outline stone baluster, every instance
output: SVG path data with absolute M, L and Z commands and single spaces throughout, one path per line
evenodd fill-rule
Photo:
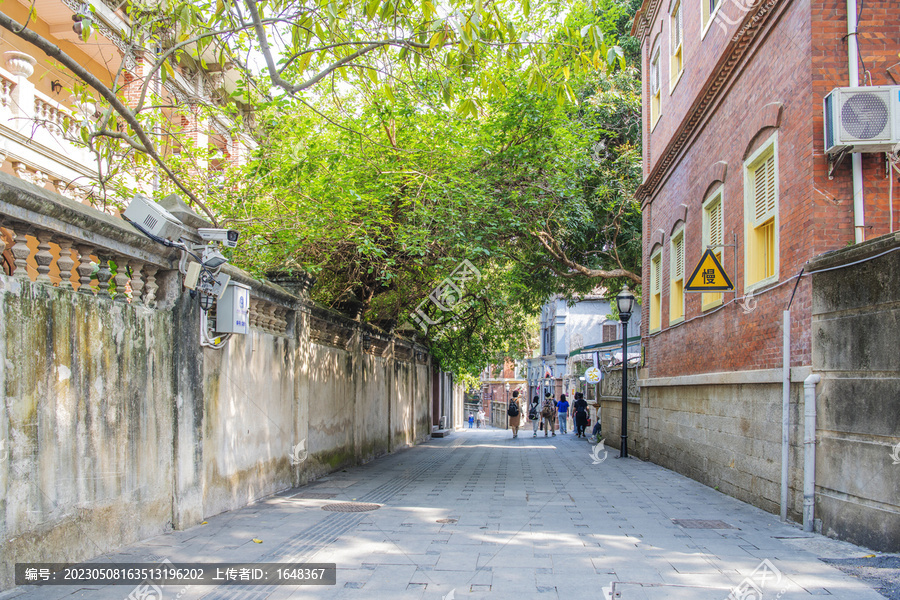
M 59 287 L 65 289 L 72 289 L 73 287 L 71 282 L 72 270 L 75 265 L 75 262 L 72 257 L 72 248 L 73 242 L 67 239 L 63 239 L 58 242 L 60 251 L 57 263 L 59 270 L 60 282 Z
M 2 231 L 0 231 L 0 254 L 1 254 L 5 251 L 6 247 L 6 243 L 2 233 Z M 0 218 L 0 228 L 4 227 L 4 222 L 2 218 Z
M 276 331 L 275 318 L 275 305 L 268 303 L 265 306 L 265 312 L 266 324 L 265 329 L 269 332 L 273 333 Z
M 286 310 L 282 307 L 276 307 L 274 315 L 275 315 L 275 325 L 276 333 L 283 334 L 286 330 L 287 322 L 285 318 Z
M 51 252 L 50 241 L 53 237 L 51 232 L 44 230 L 40 230 L 35 233 L 35 236 L 39 242 L 35 256 L 36 268 L 38 274 L 36 280 L 42 283 L 51 284 L 51 280 L 49 275 L 51 263 L 53 262 L 53 256 Z
M 90 287 L 94 266 L 90 256 L 94 253 L 94 248 L 90 246 L 80 245 L 76 248 L 79 255 L 79 261 L 76 270 L 79 276 L 79 293 L 89 294 L 93 294 L 94 290 Z
M 142 263 L 136 262 L 132 269 L 131 285 L 132 291 L 132 304 L 140 304 L 144 302 L 144 298 L 142 296 L 142 292 L 144 285 L 141 272 L 143 267 Z
M 128 258 L 119 256 L 115 257 L 116 267 L 116 273 L 114 278 L 115 286 L 115 302 L 124 303 L 128 301 L 126 291 L 126 287 L 129 281 L 128 270 Z
M 26 225 L 17 225 L 14 231 L 15 235 L 14 242 L 11 251 L 14 257 L 15 270 L 14 277 L 18 279 L 30 279 L 27 270 L 27 261 L 30 251 L 27 245 L 27 235 L 31 232 L 31 228 Z
M 110 298 L 109 288 L 112 275 L 109 264 L 109 256 L 98 256 L 99 262 L 99 271 L 97 275 L 99 291 L 99 296 L 101 297 Z
M 158 289 L 158 285 L 156 281 L 156 275 L 159 270 L 157 266 L 151 265 L 147 265 L 143 298 L 144 305 L 152 308 L 156 306 L 156 294 Z
M 258 320 L 259 316 L 258 311 L 258 307 L 259 301 L 252 299 L 250 300 L 249 315 L 249 326 L 252 328 L 258 328 Z
M 261 330 L 265 330 L 266 326 L 265 309 L 265 303 L 261 300 L 257 300 L 256 305 L 256 327 Z

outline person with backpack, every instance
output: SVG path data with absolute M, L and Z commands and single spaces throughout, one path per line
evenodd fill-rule
M 546 437 L 548 436 L 548 432 L 552 432 L 552 435 L 555 436 L 555 424 L 557 411 L 556 404 L 549 392 L 546 391 L 544 403 L 541 410 L 541 415 L 543 423 L 543 427 Z
M 576 392 L 575 397 L 575 401 L 573 405 L 575 426 L 576 428 L 576 437 L 585 437 L 585 430 L 588 424 L 588 406 L 581 392 Z
M 538 432 L 541 419 L 540 410 L 540 405 L 539 396 L 535 395 L 532 400 L 529 408 L 528 417 L 532 424 L 533 430 L 533 437 L 537 437 Z
M 520 425 L 521 415 L 521 409 L 518 398 L 518 390 L 513 391 L 512 398 L 509 402 L 508 409 L 508 415 L 509 425 L 513 432 L 513 438 L 517 438 L 518 430 Z
M 569 405 L 565 394 L 561 394 L 560 400 L 557 404 L 560 431 L 562 435 L 567 433 L 567 424 Z

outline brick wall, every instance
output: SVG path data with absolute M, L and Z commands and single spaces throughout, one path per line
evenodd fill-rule
M 674 228 L 685 215 L 685 270 L 688 277 L 702 255 L 702 203 L 718 185 L 723 185 L 724 243 L 737 243 L 737 248 L 723 248 L 723 265 L 736 286 L 737 294 L 725 293 L 725 302 L 744 295 L 744 186 L 743 163 L 747 156 L 777 134 L 778 143 L 780 218 L 780 281 L 793 276 L 814 253 L 809 225 L 811 176 L 808 167 L 812 152 L 812 136 L 806 116 L 811 83 L 806 67 L 809 61 L 809 48 L 797 42 L 808 28 L 808 6 L 799 1 L 790 6 L 742 69 L 729 93 L 715 106 L 709 120 L 678 162 L 644 212 L 645 266 L 644 277 L 649 279 L 651 244 L 659 240 L 657 231 L 662 229 L 662 333 L 648 336 L 649 315 L 644 315 L 642 330 L 647 349 L 647 363 L 652 377 L 708 372 L 773 368 L 781 365 L 782 311 L 786 308 L 794 287 L 790 283 L 758 296 L 755 310 L 746 314 L 739 303 L 731 303 L 720 310 L 701 316 L 701 295 L 686 293 L 685 322 L 669 330 L 669 239 Z M 801 281 L 792 308 L 794 312 L 792 350 L 794 364 L 809 364 L 809 338 L 801 332 L 809 330 L 809 287 Z M 763 106 L 782 104 L 780 126 L 764 128 Z M 726 161 L 724 181 L 713 181 L 722 175 L 715 163 Z
M 811 5 L 806 0 L 794 0 L 770 20 L 694 133 L 644 207 L 644 279 L 650 281 L 650 257 L 658 241 L 662 239 L 662 332 L 649 336 L 649 314 L 644 314 L 642 327 L 649 378 L 710 372 L 777 368 L 781 366 L 782 312 L 788 306 L 796 279 L 769 291 L 759 290 L 751 301 L 728 303 L 745 295 L 744 250 L 744 159 L 777 134 L 779 181 L 779 284 L 796 275 L 808 260 L 823 252 L 845 246 L 853 241 L 853 208 L 849 159 L 838 169 L 833 180 L 828 180 L 822 129 L 822 98 L 834 87 L 847 84 L 846 21 L 839 2 Z M 724 243 L 738 246 L 723 249 L 723 265 L 736 286 L 736 294 L 726 293 L 724 309 L 702 313 L 700 294 L 686 294 L 685 323 L 669 328 L 669 241 L 673 230 L 684 217 L 686 277 L 692 272 L 702 254 L 702 203 L 719 184 L 724 188 Z M 644 146 L 651 159 L 644 172 L 649 172 L 670 141 L 677 123 L 715 66 L 722 63 L 720 34 L 725 35 L 715 22 L 703 40 L 699 36 L 699 11 L 685 10 L 685 73 L 667 107 L 669 66 L 664 45 L 662 63 L 663 116 Z M 892 84 L 886 69 L 898 61 L 900 26 L 895 16 L 900 10 L 899 0 L 886 0 L 866 7 L 861 24 L 860 45 L 874 84 Z M 888 197 L 883 154 L 863 155 L 868 236 L 888 231 Z M 810 364 L 810 281 L 802 278 L 792 304 L 792 366 Z M 645 64 L 661 22 L 658 17 L 650 34 L 643 39 Z M 728 163 L 723 179 L 714 165 L 720 161 Z M 668 20 L 660 39 L 668 41 Z M 727 3 L 720 10 L 737 10 Z
M 812 44 L 812 95 L 810 104 L 814 145 L 813 167 L 815 175 L 815 219 L 817 223 L 815 242 L 817 253 L 842 247 L 854 241 L 851 163 L 849 157 L 836 169 L 833 180 L 828 179 L 828 164 L 824 152 L 824 124 L 822 106 L 823 99 L 833 88 L 849 85 L 847 42 L 846 2 L 842 0 L 820 0 L 812 6 L 811 16 Z M 859 54 L 871 78 L 871 85 L 900 85 L 900 0 L 879 0 L 865 3 L 858 26 Z M 862 154 L 865 201 L 866 240 L 889 232 L 888 182 L 883 153 Z M 900 202 L 896 201 L 900 184 L 895 171 L 894 175 L 895 201 L 894 231 L 900 221 Z M 860 84 L 866 84 L 865 70 L 860 66 Z

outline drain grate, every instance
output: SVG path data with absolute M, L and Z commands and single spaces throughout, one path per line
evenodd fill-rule
M 333 512 L 360 512 L 373 511 L 381 508 L 381 505 L 372 503 L 348 502 L 336 503 L 322 506 L 322 510 Z
M 672 519 L 673 523 L 687 529 L 739 529 L 719 520 L 684 519 Z
M 301 492 L 290 497 L 293 499 L 334 499 L 337 495 L 336 493 L 316 492 Z
M 439 519 L 435 522 L 442 524 L 453 524 L 458 522 L 458 519 L 452 518 L 441 518 L 443 519 Z

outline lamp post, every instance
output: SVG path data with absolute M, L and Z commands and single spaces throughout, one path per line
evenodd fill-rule
M 627 366 L 628 362 L 627 355 L 627 325 L 631 315 L 635 301 L 634 296 L 626 285 L 616 297 L 618 311 L 620 320 L 623 326 L 622 330 L 623 340 L 622 375 L 622 408 L 621 425 L 620 458 L 628 458 L 627 441 Z
M 506 428 L 508 431 L 509 427 L 509 416 L 508 412 L 509 402 L 509 397 L 510 385 L 508 382 L 505 384 L 506 398 L 506 404 L 507 408 L 506 415 Z

